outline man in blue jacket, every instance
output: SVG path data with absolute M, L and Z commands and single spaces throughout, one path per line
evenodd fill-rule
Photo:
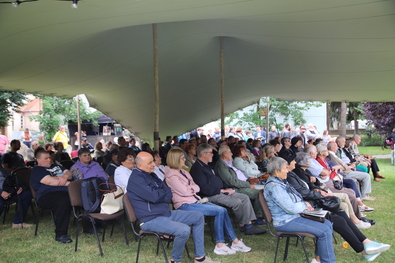
M 171 190 L 153 173 L 155 164 L 152 155 L 146 152 L 140 152 L 137 156 L 135 160 L 137 168 L 133 170 L 128 182 L 127 189 L 127 194 L 132 204 L 136 214 L 137 219 L 139 220 L 141 229 L 150 231 L 159 232 L 175 236 L 172 253 L 172 257 L 170 262 L 181 262 L 185 244 L 189 238 L 191 225 L 193 233 L 193 238 L 195 245 L 195 258 L 194 262 L 218 263 L 205 256 L 204 247 L 204 217 L 202 213 L 193 211 L 170 210 L 168 204 L 172 198 Z

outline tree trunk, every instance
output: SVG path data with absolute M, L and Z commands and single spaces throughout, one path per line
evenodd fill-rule
M 340 124 L 339 135 L 345 137 L 346 135 L 346 127 L 347 107 L 346 102 L 341 102 L 341 109 Z

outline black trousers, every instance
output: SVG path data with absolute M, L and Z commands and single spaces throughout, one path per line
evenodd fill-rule
M 377 176 L 377 173 L 380 171 L 378 167 L 377 163 L 375 159 L 373 159 L 371 160 L 371 164 L 370 168 L 371 167 L 374 178 L 378 177 Z
M 346 214 L 344 211 L 340 211 L 342 212 L 333 213 L 332 215 L 333 229 L 343 237 L 357 253 L 363 252 L 364 248 L 364 247 L 362 243 L 366 238 Z
M 68 192 L 62 191 L 53 191 L 55 192 L 50 192 L 43 195 L 38 199 L 37 205 L 41 208 L 48 209 L 52 210 L 54 216 L 56 237 L 59 237 L 63 235 L 67 235 L 70 217 L 71 209 L 71 205 Z

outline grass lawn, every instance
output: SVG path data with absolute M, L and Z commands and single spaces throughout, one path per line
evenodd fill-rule
M 106 240 L 102 244 L 105 257 L 100 257 L 95 238 L 91 235 L 81 234 L 79 240 L 79 249 L 77 253 L 74 252 L 74 242 L 70 244 L 60 244 L 54 240 L 54 230 L 52 221 L 49 211 L 45 212 L 40 222 L 38 235 L 34 237 L 34 228 L 24 229 L 14 229 L 10 228 L 14 210 L 12 206 L 5 225 L 0 225 L 0 236 L 1 240 L 0 253 L 0 262 L 93 262 L 97 263 L 120 262 L 135 262 L 137 244 L 134 240 L 132 232 L 128 226 L 129 247 L 125 244 L 120 226 L 116 226 L 113 237 L 106 234 Z M 390 244 L 395 244 L 395 224 L 394 215 L 395 185 L 394 166 L 390 166 L 389 159 L 378 159 L 377 162 L 381 170 L 382 175 L 386 177 L 382 183 L 372 181 L 373 189 L 372 196 L 378 197 L 376 201 L 366 201 L 368 205 L 373 207 L 377 210 L 368 214 L 368 218 L 376 220 L 377 224 L 369 229 L 362 231 L 368 238 Z M 260 236 L 245 236 L 237 230 L 238 237 L 243 239 L 247 246 L 253 247 L 250 253 L 240 253 L 230 256 L 218 256 L 213 253 L 214 244 L 211 239 L 206 226 L 206 253 L 214 259 L 226 263 L 237 263 L 246 262 L 250 263 L 261 262 L 273 262 L 276 239 L 268 234 Z M 142 242 L 142 251 L 140 255 L 140 262 L 145 263 L 164 262 L 163 257 L 155 255 L 156 243 L 154 238 L 147 237 Z M 343 249 L 341 237 L 336 233 L 338 244 L 334 244 L 337 262 L 365 262 L 362 256 L 354 252 L 351 248 Z M 301 247 L 291 246 L 287 262 L 294 263 L 305 262 L 304 255 Z M 381 254 L 374 262 L 395 262 L 395 247 Z M 383 154 L 378 152 L 378 147 L 361 147 L 361 152 L 368 154 Z M 313 241 L 306 239 L 308 253 L 311 260 L 314 250 Z M 69 234 L 71 238 L 75 239 L 75 229 L 71 220 Z M 33 223 L 33 217 L 30 211 L 26 222 Z M 188 247 L 193 256 L 193 244 L 190 239 Z M 278 262 L 282 261 L 282 254 L 284 246 L 281 246 Z M 184 262 L 194 262 L 184 254 Z M 171 246 L 167 251 L 169 257 L 171 254 Z M 281 243 L 284 245 L 285 239 Z

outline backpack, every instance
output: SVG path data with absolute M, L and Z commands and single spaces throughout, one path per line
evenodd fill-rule
M 100 191 L 99 186 L 101 183 L 105 183 L 104 179 L 100 177 L 90 177 L 92 178 L 85 179 L 82 181 L 81 186 L 81 196 L 83 208 L 85 211 L 85 213 L 100 213 L 100 205 L 103 191 Z

